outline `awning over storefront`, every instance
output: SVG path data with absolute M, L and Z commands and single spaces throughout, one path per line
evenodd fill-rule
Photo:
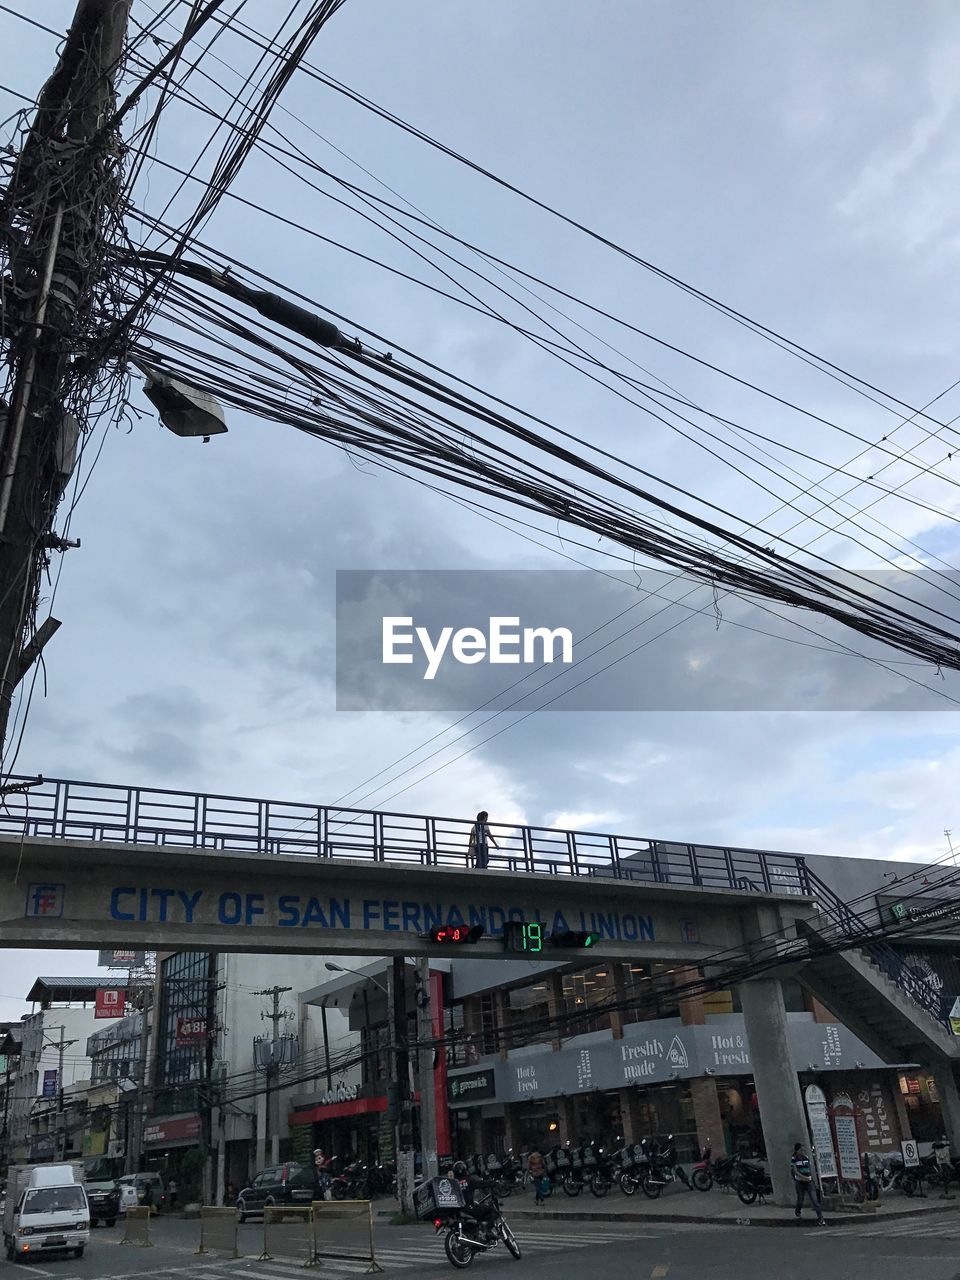
M 287 1122 L 293 1126 L 387 1111 L 387 1099 L 384 1095 L 319 1105 L 306 1109 L 290 1113 Z

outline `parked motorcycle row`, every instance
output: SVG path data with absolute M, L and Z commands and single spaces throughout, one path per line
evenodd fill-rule
M 772 1184 L 764 1164 L 738 1155 L 715 1157 L 708 1147 L 689 1172 L 678 1162 L 672 1134 L 663 1139 L 648 1139 L 610 1151 L 593 1142 L 577 1147 L 561 1143 L 543 1154 L 548 1178 L 540 1190 L 544 1197 L 561 1190 L 569 1197 L 576 1197 L 586 1190 L 601 1199 L 617 1188 L 630 1197 L 640 1191 L 651 1200 L 659 1197 L 665 1187 L 675 1182 L 690 1190 L 706 1192 L 714 1188 L 731 1191 L 747 1206 L 772 1194 Z M 871 1155 L 864 1156 L 862 1184 L 844 1184 L 844 1190 L 858 1198 L 873 1200 L 884 1194 L 924 1195 L 933 1191 L 948 1190 L 954 1182 L 960 1185 L 960 1157 L 954 1157 L 947 1163 L 939 1163 L 933 1151 L 915 1168 L 907 1168 L 898 1154 L 884 1158 Z M 396 1168 L 393 1163 L 366 1165 L 359 1162 L 348 1165 L 331 1179 L 330 1194 L 335 1200 L 370 1199 L 397 1192 Z M 509 1152 L 502 1156 L 474 1154 L 465 1160 L 471 1172 L 493 1182 L 499 1201 L 533 1187 L 527 1168 L 528 1155 Z
M 656 1199 L 669 1184 L 678 1183 L 690 1190 L 706 1191 L 715 1185 L 735 1189 L 746 1204 L 751 1204 L 759 1197 L 770 1193 L 771 1187 L 763 1166 L 743 1159 L 739 1156 L 713 1162 L 709 1151 L 694 1165 L 692 1177 L 678 1161 L 672 1134 L 660 1139 L 648 1139 L 610 1151 L 592 1142 L 575 1148 L 567 1144 L 559 1145 L 544 1153 L 547 1178 L 540 1189 L 543 1197 L 558 1189 L 573 1198 L 587 1189 L 599 1199 L 616 1188 L 629 1197 L 639 1190 L 650 1199 Z M 472 1171 L 493 1181 L 500 1199 L 524 1190 L 533 1182 L 527 1170 L 527 1153 L 515 1157 L 509 1152 L 505 1157 L 473 1155 L 467 1162 Z

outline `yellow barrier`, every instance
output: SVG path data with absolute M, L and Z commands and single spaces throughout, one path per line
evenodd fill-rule
M 316 1201 L 312 1204 L 313 1240 L 313 1256 L 318 1265 L 325 1259 L 355 1260 L 368 1263 L 366 1274 L 382 1272 L 383 1268 L 376 1262 L 373 1223 L 372 1204 L 367 1200 Z M 326 1223 L 352 1221 L 359 1224 L 355 1239 L 340 1240 L 336 1244 L 321 1239 Z
M 150 1222 L 153 1211 L 150 1206 L 138 1206 L 128 1208 L 124 1216 L 125 1220 L 124 1234 L 120 1243 L 126 1245 L 134 1245 L 140 1247 L 151 1247 L 152 1243 L 150 1239 Z
M 314 1217 L 311 1205 L 274 1205 L 264 1207 L 264 1238 L 263 1251 L 257 1260 L 267 1261 L 277 1257 L 302 1258 L 301 1265 L 306 1268 L 319 1265 L 314 1244 Z M 294 1219 L 292 1227 L 288 1219 Z
M 211 1207 L 205 1206 L 200 1209 L 200 1243 L 195 1253 L 200 1254 L 211 1252 L 223 1254 L 232 1259 L 237 1259 L 240 1255 L 238 1249 L 238 1227 L 237 1214 L 234 1208 Z

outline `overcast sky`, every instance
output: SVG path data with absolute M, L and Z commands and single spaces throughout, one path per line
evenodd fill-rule
M 930 694 L 930 710 L 817 710 L 545 711 L 508 726 L 538 701 L 534 698 L 400 778 L 361 785 L 461 715 L 335 711 L 335 570 L 566 568 L 572 547 L 541 521 L 540 548 L 452 502 L 280 426 L 230 414 L 230 433 L 205 445 L 164 432 L 153 413 L 110 432 L 70 527 L 83 546 L 67 554 L 53 612 L 62 622 L 31 705 L 16 770 L 63 777 L 322 802 L 341 800 L 405 810 L 579 826 L 664 838 L 907 859 L 940 857 L 954 821 L 960 745 L 957 705 Z M 441 1 L 350 0 L 322 32 L 311 58 L 326 71 L 541 199 L 914 406 L 926 404 L 960 377 L 957 309 L 960 14 L 952 3 L 745 3 L 537 0 L 468 6 Z M 781 505 L 789 484 L 767 477 L 768 491 L 497 324 L 227 199 L 202 231 L 205 241 L 451 371 L 693 492 L 851 568 L 956 564 L 956 487 L 891 459 L 900 448 L 954 476 L 948 444 L 795 360 L 699 303 L 299 75 L 273 122 L 326 167 L 368 187 L 382 181 L 455 233 L 662 337 L 888 449 L 863 451 L 857 439 L 757 397 L 656 345 L 564 303 L 564 309 L 632 363 L 719 413 L 862 477 L 873 475 L 938 510 L 885 498 L 858 518 L 861 547 L 825 528 L 874 501 L 878 490 L 837 475 L 798 508 Z M 689 601 L 704 614 L 657 639 L 685 610 L 646 620 L 664 602 L 646 596 L 620 653 L 650 640 L 616 669 L 624 683 L 721 668 L 798 684 L 819 652 L 787 641 L 817 638 L 768 619 L 781 639 L 751 636 L 716 618 L 709 589 Z M 392 265 L 452 287 L 397 243 L 255 154 L 232 190 Z M 0 12 L 5 84 L 32 97 L 55 62 L 55 39 Z M 88 953 L 6 953 L 0 1016 L 15 1016 L 35 975 L 92 971 Z M 211 123 L 174 107 L 158 133 L 154 156 L 189 168 Z M 224 41 L 209 72 L 232 89 L 252 60 L 248 46 Z M 172 177 L 159 163 L 145 167 L 136 194 L 139 205 L 160 215 Z M 15 8 L 65 30 L 74 0 L 12 1 Z M 776 465 L 806 488 L 825 468 L 781 452 Z M 897 707 L 904 677 L 891 671 L 863 706 Z M 275 5 L 250 0 L 243 16 L 261 31 L 275 30 Z M 897 670 L 960 696 L 934 672 L 901 663 Z M 576 556 L 631 579 L 596 547 Z M 942 422 L 960 413 L 958 391 L 936 402 Z M 822 512 L 823 497 L 849 491 L 848 506 Z M 148 22 L 154 5 L 133 0 L 133 17 Z M 0 95 L 2 115 L 21 104 Z

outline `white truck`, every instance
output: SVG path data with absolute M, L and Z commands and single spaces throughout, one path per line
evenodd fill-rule
M 90 1235 L 90 1211 L 82 1180 L 82 1168 L 79 1163 L 9 1167 L 3 1219 L 3 1236 L 7 1260 L 20 1261 L 48 1252 L 71 1252 L 76 1258 L 82 1256 Z

